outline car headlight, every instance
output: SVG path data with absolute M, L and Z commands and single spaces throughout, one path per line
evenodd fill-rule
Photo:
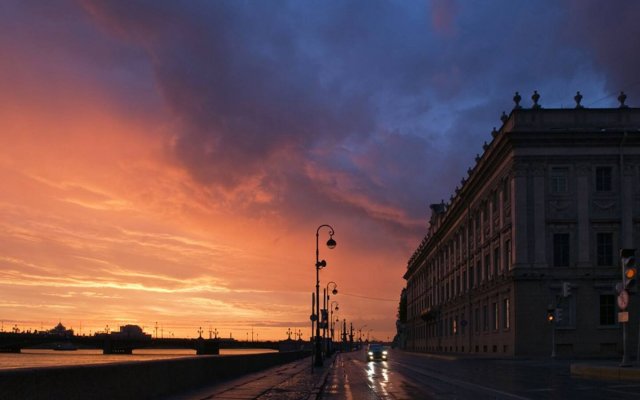
M 382 352 L 383 355 L 387 355 L 388 353 L 386 350 Z
M 370 351 L 369 350 L 368 355 L 372 356 L 373 354 L 374 353 Z

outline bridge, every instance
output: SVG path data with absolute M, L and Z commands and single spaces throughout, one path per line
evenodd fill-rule
M 102 349 L 104 354 L 132 354 L 134 349 L 195 349 L 197 355 L 212 355 L 219 354 L 219 348 L 261 348 L 278 349 L 279 342 L 241 342 L 231 339 L 223 339 L 219 338 L 207 339 L 200 337 L 196 339 L 170 338 L 126 337 L 120 335 L 98 334 L 91 336 L 64 336 L 35 333 L 20 333 L 0 332 L 0 353 L 20 353 L 22 349 L 35 348 L 55 349 L 57 345 L 61 349 L 79 348 L 84 349 Z

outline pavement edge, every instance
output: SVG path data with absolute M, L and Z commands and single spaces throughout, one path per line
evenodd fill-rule
M 571 364 L 570 369 L 571 375 L 577 377 L 602 379 L 611 380 L 629 380 L 640 381 L 640 368 L 631 368 L 615 366 L 582 364 Z
M 307 400 L 315 400 L 319 399 L 321 395 L 329 373 L 333 367 L 337 358 L 339 353 L 332 356 L 331 361 L 328 365 L 323 371 L 321 377 L 317 380 L 312 392 L 309 396 Z

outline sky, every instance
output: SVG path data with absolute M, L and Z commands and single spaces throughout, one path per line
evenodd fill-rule
M 640 2 L 580 0 L 526 2 L 509 0 L 363 1 L 223 1 L 32 1 L 4 0 L 0 6 L 0 329 L 49 329 L 59 322 L 83 335 L 135 323 L 151 334 L 196 338 L 198 328 L 241 340 L 285 339 L 288 329 L 310 336 L 311 293 L 315 290 L 316 231 L 324 223 L 333 227 L 337 248 L 328 250 L 329 228 L 319 229 L 319 253 L 328 266 L 320 271 L 321 288 L 337 283 L 336 316 L 380 341 L 394 336 L 397 308 L 407 262 L 428 230 L 429 204 L 448 199 L 499 122 L 500 113 L 513 109 L 512 95 L 519 90 L 526 108 L 535 89 L 541 94 L 540 105 L 549 108 L 574 107 L 573 95 L 580 90 L 586 107 L 613 107 L 622 89 L 632 107 L 640 104 L 640 24 Z

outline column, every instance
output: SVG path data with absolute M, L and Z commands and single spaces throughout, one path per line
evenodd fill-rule
M 527 221 L 527 165 L 514 165 L 514 176 L 511 185 L 512 202 L 511 213 L 511 217 L 513 229 L 513 251 L 514 269 L 529 263 L 528 246 Z
M 545 206 L 546 208 L 545 195 L 546 191 L 545 168 L 544 164 L 536 164 L 533 169 L 533 191 L 534 205 L 533 209 L 534 241 L 534 265 L 537 267 L 544 267 L 547 265 L 546 252 L 546 214 Z
M 577 266 L 589 266 L 589 257 L 591 253 L 590 244 L 590 239 L 589 204 L 591 200 L 590 192 L 591 166 L 585 163 L 577 165 L 576 171 L 577 175 L 577 190 L 576 194 L 577 220 L 577 252 L 571 251 L 571 256 L 577 253 Z

